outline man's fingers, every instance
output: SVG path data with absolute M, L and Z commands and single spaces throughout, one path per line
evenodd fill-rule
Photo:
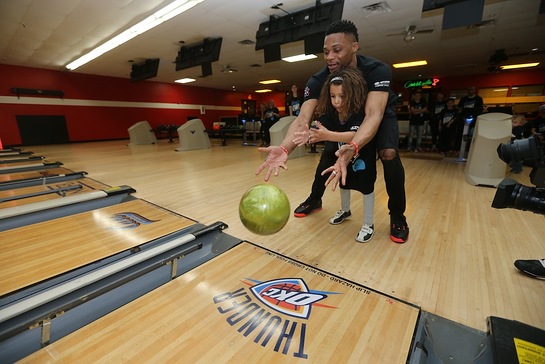
M 264 181 L 267 181 L 265 182 L 269 181 L 271 173 L 272 173 L 272 167 L 269 167 L 267 170 L 266 174 L 265 175 Z
M 341 176 L 341 180 L 343 185 L 347 185 L 346 184 L 347 168 L 345 164 L 341 164 L 341 173 L 340 171 Z

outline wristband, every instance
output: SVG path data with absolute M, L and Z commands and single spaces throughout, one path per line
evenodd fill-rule
M 357 157 L 359 152 L 359 148 L 357 144 L 354 142 L 352 141 L 348 144 L 354 146 L 355 150 L 355 154 L 354 157 Z
M 281 145 L 279 146 L 282 150 L 283 151 L 288 155 L 289 155 L 289 151 L 283 146 Z

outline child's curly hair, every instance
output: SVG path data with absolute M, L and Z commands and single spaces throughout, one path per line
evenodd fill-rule
M 319 116 L 336 112 L 330 100 L 330 84 L 343 85 L 344 102 L 339 117 L 342 120 L 346 120 L 351 113 L 357 113 L 364 107 L 368 91 L 367 85 L 362 74 L 357 68 L 351 67 L 347 67 L 329 75 L 328 79 L 323 85 L 315 112 Z

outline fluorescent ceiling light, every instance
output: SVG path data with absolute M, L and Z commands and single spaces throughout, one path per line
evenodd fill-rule
M 504 92 L 508 91 L 508 88 L 503 88 L 501 89 L 495 89 L 492 91 L 497 92 Z
M 302 54 L 298 55 L 289 57 L 287 57 L 281 59 L 287 62 L 296 62 L 303 61 L 311 59 L 317 58 L 317 56 L 313 54 L 307 54 L 309 55 Z
M 196 79 L 190 78 L 183 78 L 181 79 L 176 80 L 173 82 L 179 83 L 183 83 L 181 84 L 188 83 L 196 81 Z
M 518 64 L 506 65 L 500 66 L 502 70 L 510 69 L 525 68 L 530 67 L 534 67 L 540 64 L 538 63 L 540 62 L 534 62 L 536 63 L 532 63 Z
M 262 89 L 260 90 L 255 90 L 256 93 L 263 93 L 272 92 L 272 90 L 268 89 Z
M 421 61 L 416 61 L 401 63 L 393 64 L 393 67 L 396 68 L 402 68 L 413 67 L 418 66 L 427 65 L 427 61 L 425 60 L 419 60 Z
M 282 82 L 279 80 L 273 79 L 271 80 L 266 80 L 258 82 L 261 84 L 273 84 Z
M 124 31 L 120 34 L 109 40 L 98 47 L 67 65 L 66 68 L 70 70 L 74 70 L 122 44 L 139 35 L 182 13 L 183 12 L 204 1 L 205 0 L 176 0 L 135 25 Z

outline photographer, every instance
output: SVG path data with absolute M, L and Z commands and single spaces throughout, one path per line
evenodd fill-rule
M 526 122 L 524 115 L 520 114 L 515 114 L 512 118 L 512 140 L 517 140 L 522 139 L 527 136 L 524 135 Z M 509 164 L 511 168 L 510 172 L 517 173 L 521 173 L 523 169 L 523 165 L 522 161 L 513 158 Z
M 531 134 L 538 137 L 542 142 L 545 141 L 545 103 L 544 105 L 540 105 L 538 109 L 538 114 L 537 118 L 533 120 L 529 123 L 531 132 Z
M 507 144 L 500 144 L 497 150 L 499 158 L 506 163 L 521 162 L 525 161 L 535 164 L 530 174 L 530 180 L 537 187 L 530 187 L 522 185 L 511 179 L 507 178 L 500 183 L 497 190 L 492 203 L 492 207 L 497 208 L 513 208 L 545 215 L 545 159 L 544 146 L 538 135 L 525 139 L 516 139 Z M 537 260 L 516 260 L 514 263 L 515 267 L 524 273 L 539 279 L 545 279 L 545 259 Z

